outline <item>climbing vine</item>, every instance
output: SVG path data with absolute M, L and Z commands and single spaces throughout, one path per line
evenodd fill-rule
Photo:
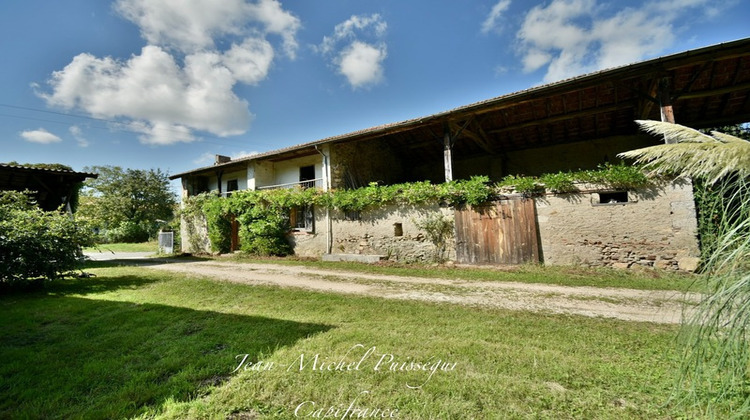
M 498 183 L 498 188 L 509 188 L 519 193 L 534 195 L 547 192 L 556 193 L 572 193 L 579 192 L 577 184 L 583 183 L 596 185 L 613 189 L 635 189 L 647 187 L 654 182 L 639 167 L 628 165 L 615 165 L 609 164 L 600 165 L 596 170 L 584 170 L 580 171 L 551 173 L 537 177 L 515 176 L 511 175 L 506 177 Z
M 194 218 L 201 214 L 205 217 L 211 248 L 214 252 L 228 252 L 230 247 L 231 221 L 232 216 L 239 222 L 239 240 L 243 251 L 258 255 L 287 255 L 293 251 L 286 238 L 289 228 L 289 214 L 293 208 L 312 205 L 346 212 L 363 211 L 386 204 L 409 205 L 432 203 L 455 207 L 466 204 L 479 205 L 499 198 L 511 191 L 528 195 L 542 194 L 546 191 L 558 193 L 570 193 L 578 191 L 576 183 L 581 182 L 596 184 L 611 188 L 624 189 L 646 187 L 651 181 L 638 168 L 622 165 L 604 165 L 596 170 L 558 173 L 536 177 L 508 176 L 498 183 L 491 183 L 487 176 L 477 176 L 467 180 L 458 180 L 440 184 L 433 184 L 427 181 L 389 185 L 370 184 L 363 188 L 325 192 L 315 189 L 281 189 L 236 191 L 230 197 L 224 198 L 208 193 L 191 198 L 184 203 L 183 214 Z

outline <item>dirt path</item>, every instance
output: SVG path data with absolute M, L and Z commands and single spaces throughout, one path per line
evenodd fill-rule
M 505 282 L 486 282 L 378 275 L 354 272 L 281 265 L 209 261 L 192 262 L 156 261 L 152 260 L 145 264 L 154 269 L 203 276 L 220 280 L 256 285 L 269 285 L 299 288 L 318 291 L 379 297 L 393 299 L 419 300 L 550 313 L 573 314 L 594 317 L 616 318 L 621 320 L 663 323 L 680 323 L 686 302 L 697 302 L 699 296 L 675 291 L 646 291 L 614 288 L 572 287 L 552 285 Z

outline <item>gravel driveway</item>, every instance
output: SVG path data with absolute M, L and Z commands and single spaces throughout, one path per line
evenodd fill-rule
M 437 279 L 370 274 L 356 272 L 281 265 L 214 261 L 129 260 L 127 263 L 147 266 L 152 269 L 174 272 L 251 285 L 266 285 L 306 289 L 314 291 L 369 296 L 391 299 L 414 300 L 531 311 L 545 313 L 572 314 L 593 317 L 615 318 L 623 320 L 673 324 L 680 322 L 686 307 L 691 307 L 700 299 L 699 295 L 673 291 L 647 291 L 617 288 L 573 287 L 556 285 Z

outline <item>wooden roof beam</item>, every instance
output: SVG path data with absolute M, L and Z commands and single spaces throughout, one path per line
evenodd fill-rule
M 585 117 L 603 113 L 612 112 L 621 110 L 634 108 L 633 103 L 621 103 L 602 107 L 587 109 L 566 114 L 562 114 L 551 117 L 529 121 L 520 124 L 510 125 L 512 126 L 486 131 L 490 134 L 497 134 L 544 124 L 549 124 L 570 119 Z
M 495 153 L 485 138 L 469 129 L 458 130 L 460 129 L 457 123 L 451 121 L 450 125 L 452 130 L 460 131 L 463 135 L 476 143 L 479 147 L 491 155 Z

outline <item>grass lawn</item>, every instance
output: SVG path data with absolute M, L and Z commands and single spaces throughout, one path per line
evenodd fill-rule
M 122 243 L 102 244 L 92 247 L 85 248 L 84 251 L 121 252 L 158 252 L 158 241 L 149 241 L 151 242 L 137 243 Z
M 101 267 L 88 270 L 97 277 L 60 281 L 41 293 L 0 295 L 0 418 L 212 418 L 223 419 L 288 418 L 342 418 L 349 407 L 383 411 L 401 419 L 536 418 L 562 419 L 597 418 L 696 418 L 700 413 L 667 404 L 677 364 L 676 327 L 570 316 L 550 315 L 308 292 L 300 290 L 250 286 L 125 267 Z

